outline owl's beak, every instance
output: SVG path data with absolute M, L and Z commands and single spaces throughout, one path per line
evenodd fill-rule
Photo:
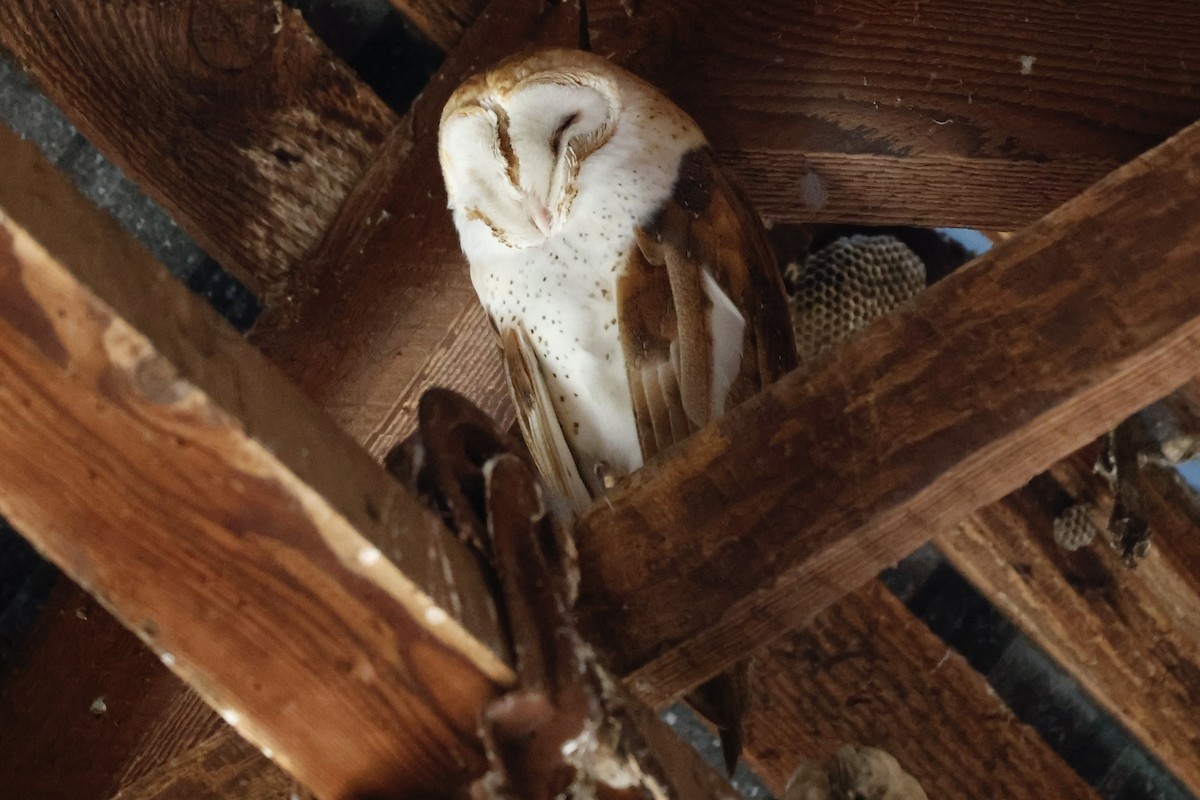
M 531 195 L 527 194 L 525 200 L 525 206 L 531 220 L 540 232 L 549 238 L 553 223 L 552 215 L 548 207 L 542 202 Z

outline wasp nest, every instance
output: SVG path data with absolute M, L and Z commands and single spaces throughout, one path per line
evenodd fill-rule
M 924 263 L 906 244 L 891 236 L 854 235 L 838 239 L 808 257 L 801 263 L 788 264 L 785 271 L 788 284 L 794 288 L 792 315 L 799 356 L 803 360 L 810 359 L 848 338 L 874 320 L 888 313 L 917 294 L 926 284 L 926 269 Z
M 784 800 L 929 800 L 917 781 L 903 770 L 895 758 L 884 750 L 846 745 L 824 763 L 809 762 L 798 768 L 789 780 Z
M 1081 503 L 1070 506 L 1055 519 L 1053 525 L 1053 533 L 1055 542 L 1061 547 L 1069 551 L 1074 551 L 1090 545 L 1095 539 L 1099 531 L 1092 517 L 1093 509 L 1090 504 Z

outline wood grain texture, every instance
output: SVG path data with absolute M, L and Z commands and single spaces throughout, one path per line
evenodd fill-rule
M 331 216 L 360 177 L 396 120 L 395 115 L 315 38 L 298 14 L 278 0 L 231 0 L 216 4 L 194 0 L 166 3 L 144 0 L 116 4 L 15 0 L 0 7 L 0 41 L 80 130 L 172 215 L 208 253 L 267 301 L 285 301 L 289 273 L 319 243 Z
M 238 800 L 310 800 L 311 796 L 299 788 L 291 777 L 264 759 L 257 748 L 237 735 L 231 728 L 225 728 L 170 763 L 166 769 L 149 775 L 121 790 L 112 800 Z
M 1180 540 L 1186 549 L 1198 529 L 1183 509 L 1164 508 L 1156 517 L 1154 546 L 1134 572 L 1125 566 L 1116 551 L 1101 541 L 1071 553 L 1054 543 L 1054 515 L 1076 501 L 1111 508 L 1111 496 L 1090 471 L 1092 460 L 1085 455 L 1065 461 L 1010 496 L 977 512 L 957 529 L 934 539 L 951 563 L 1068 672 L 1192 791 L 1200 794 L 1200 733 L 1194 724 L 1200 713 L 1200 598 L 1189 563 L 1170 544 Z
M 1200 8 L 1190 1 L 1108 0 L 1079 7 L 1046 0 L 940 0 L 916 3 L 867 0 L 666 0 L 641 2 L 630 19 L 617 0 L 590 3 L 596 49 L 603 53 L 631 54 L 699 122 L 721 154 L 742 172 L 750 195 L 767 219 L 971 225 L 1012 231 L 1038 219 L 1104 175 L 1200 117 Z
M 444 50 L 450 50 L 460 41 L 465 31 L 487 5 L 487 0 L 391 0 L 392 4 L 411 22 L 432 41 Z
M 1018 720 L 959 654 L 951 650 L 877 582 L 819 614 L 809 625 L 755 654 L 752 664 L 753 698 L 746 722 L 747 755 L 777 797 L 791 773 L 800 761 L 824 759 L 846 742 L 879 747 L 893 754 L 905 769 L 919 781 L 929 797 L 1007 800 L 1047 797 L 1093 800 L 1097 796 L 1050 748 L 1036 731 Z
M 5 182 L 0 188 L 0 355 L 6 379 L 0 390 L 0 439 L 7 457 L 0 463 L 0 510 L 48 556 L 112 610 L 231 722 L 326 798 L 409 792 L 440 796 L 450 782 L 483 766 L 474 728 L 478 709 L 512 674 L 493 650 L 502 651 L 493 604 L 473 556 L 433 517 L 240 338 L 71 188 L 29 145 L 0 133 Z
M 178 679 L 164 670 L 156 656 L 109 615 L 94 599 L 70 581 L 63 580 L 55 588 L 12 673 L 0 686 L 0 784 L 8 796 L 44 800 L 75 800 L 111 797 L 132 754 L 145 745 L 141 732 L 153 727 L 163 705 L 170 703 L 177 692 Z M 164 759 L 183 752 L 213 733 L 218 717 L 207 709 L 185 731 L 161 731 L 152 745 Z M 104 712 L 93 712 L 93 704 L 103 697 Z M 64 674 L 62 664 L 71 664 L 71 672 Z
M 583 517 L 577 528 L 582 570 L 581 609 L 649 696 L 685 690 L 806 619 L 940 531 L 1007 493 L 1133 412 L 1183 384 L 1200 361 L 1200 297 L 1179 288 L 1191 284 L 1200 248 L 1200 126 L 1191 127 L 1037 224 L 928 290 L 913 305 L 873 325 L 839 351 L 791 374 L 623 483 Z

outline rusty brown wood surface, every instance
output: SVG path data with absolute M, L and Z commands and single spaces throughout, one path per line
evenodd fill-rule
M 1200 297 L 1189 291 L 1200 249 L 1200 130 L 1197 124 L 1124 168 L 1043 220 L 928 290 L 913 305 L 873 325 L 833 355 L 798 370 L 619 485 L 585 515 L 577 528 L 582 571 L 581 608 L 648 695 L 687 689 L 830 604 L 930 537 L 1001 497 L 1129 415 L 1184 383 L 1200 362 Z
M 290 272 L 318 245 L 331 217 L 372 160 L 385 135 L 396 123 L 395 115 L 315 38 L 298 13 L 277 0 L 164 3 L 146 0 L 113 4 L 78 1 L 45 3 L 38 0 L 13 0 L 0 6 L 0 42 L 79 129 L 172 215 L 203 249 L 265 299 L 285 303 Z
M 936 544 L 955 566 L 1150 750 L 1193 792 L 1200 792 L 1200 734 L 1194 722 L 1200 715 L 1200 605 L 1195 558 L 1197 521 L 1179 499 L 1157 505 L 1153 524 L 1155 545 L 1134 571 L 1124 565 L 1118 553 L 1102 539 L 1071 553 L 1055 543 L 1053 529 L 1055 514 L 1078 501 L 1096 504 L 1102 521 L 1112 501 L 1103 480 L 1091 474 L 1092 450 L 1063 462 L 1007 498 L 976 513 L 958 529 L 937 537 Z
M 4 182 L 0 187 L 0 354 L 6 379 L 0 390 L 0 437 L 6 457 L 0 463 L 0 510 L 47 556 L 96 596 L 244 735 L 328 799 L 397 792 L 436 796 L 483 764 L 474 726 L 480 705 L 513 676 L 502 659 L 496 612 L 472 554 L 257 353 L 81 196 L 27 143 L 0 132 Z
M 812 623 L 756 653 L 752 662 L 752 701 L 746 723 L 748 756 L 778 798 L 789 776 L 801 761 L 824 759 L 846 743 L 880 747 L 894 755 L 908 772 L 919 780 L 929 797 L 1022 800 L 1036 797 L 1093 800 L 1098 796 L 1057 756 L 1036 731 L 1019 721 L 960 654 L 951 650 L 877 581 L 819 614 Z

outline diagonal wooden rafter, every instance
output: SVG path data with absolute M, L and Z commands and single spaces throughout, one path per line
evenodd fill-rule
M 1200 296 L 1189 290 L 1200 255 L 1200 125 L 1195 125 L 1117 172 L 1047 218 L 929 290 L 909 309 L 881 321 L 836 353 L 797 371 L 630 478 L 582 518 L 577 530 L 584 581 L 580 603 L 595 632 L 619 649 L 620 662 L 651 699 L 687 689 L 805 620 L 926 540 L 1002 496 L 1136 411 L 1186 382 L 1200 364 Z
M 0 359 L 6 379 L 0 389 L 0 510 L 40 549 L 112 610 L 235 727 L 326 798 L 402 792 L 434 796 L 481 769 L 484 759 L 476 734 L 477 709 L 514 678 L 504 659 L 496 611 L 476 558 L 415 498 L 407 493 L 205 305 L 177 283 L 25 143 L 6 130 L 0 133 Z

